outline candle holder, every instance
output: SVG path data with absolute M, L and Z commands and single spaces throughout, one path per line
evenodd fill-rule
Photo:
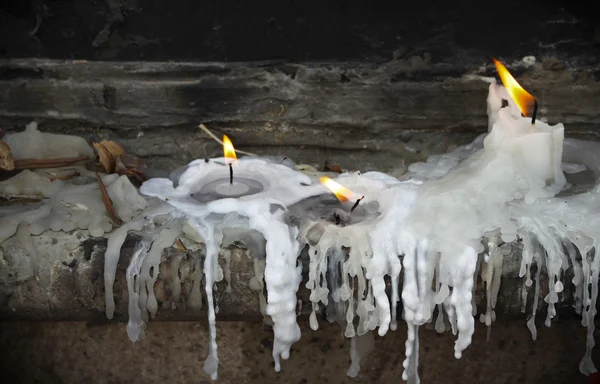
M 315 196 L 301 201 L 289 208 L 289 220 L 300 227 L 300 241 L 303 246 L 307 246 L 310 260 L 308 288 L 311 292 L 312 311 L 310 317 L 310 325 L 313 330 L 319 328 L 316 313 L 321 303 L 328 308 L 328 312 L 333 316 L 340 311 L 344 312 L 343 316 L 339 316 L 345 328 L 344 335 L 350 338 L 361 336 L 378 327 L 380 335 L 384 335 L 390 327 L 396 329 L 396 305 L 399 298 L 397 288 L 401 265 L 400 261 L 401 247 L 397 240 L 405 218 L 416 195 L 417 185 L 411 182 L 401 183 L 396 179 L 377 172 L 371 172 L 364 174 L 342 174 L 335 180 L 358 196 L 365 196 L 358 206 L 355 199 L 341 202 L 331 194 Z M 386 291 L 385 274 L 391 277 L 391 307 Z M 358 316 L 358 327 L 353 325 Z
M 199 202 L 204 203 L 226 198 L 239 198 L 256 194 L 262 192 L 269 183 L 267 179 L 260 174 L 252 174 L 252 178 L 237 175 L 231 181 L 229 177 L 219 176 L 218 172 L 213 174 L 209 173 L 207 177 L 196 185 L 196 191 L 190 193 L 190 196 Z M 194 163 L 181 168 L 171 173 L 170 179 L 177 187 L 179 184 L 179 179 L 183 173 L 192 167 Z M 210 165 L 211 161 L 217 167 L 206 167 L 209 168 L 227 167 L 229 165 L 222 161 L 208 159 L 203 162 Z M 198 160 L 196 164 L 202 164 L 202 160 Z
M 266 241 L 266 256 L 265 279 L 268 290 L 266 313 L 272 318 L 275 337 L 273 355 L 276 371 L 280 369 L 280 358 L 288 359 L 290 346 L 300 338 L 300 330 L 296 322 L 296 292 L 301 279 L 301 268 L 296 264 L 300 246 L 296 238 L 298 229 L 288 226 L 284 219 L 284 213 L 287 206 L 322 192 L 320 186 L 310 186 L 311 182 L 309 177 L 286 166 L 255 158 L 241 158 L 232 168 L 233 178 L 225 177 L 230 174 L 225 158 L 207 160 L 197 160 L 174 172 L 169 179 L 152 179 L 143 184 L 140 190 L 144 195 L 161 199 L 186 216 L 189 224 L 203 239 L 206 246 L 204 268 L 206 279 L 205 289 L 208 297 L 211 340 L 210 354 L 205 363 L 205 371 L 216 378 L 218 364 L 214 307 L 212 297 L 212 288 L 214 281 L 214 271 L 225 228 L 231 227 L 226 217 L 236 217 L 235 227 L 260 232 Z

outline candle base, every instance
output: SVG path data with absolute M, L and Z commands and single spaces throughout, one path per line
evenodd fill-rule
M 225 178 L 215 180 L 203 185 L 198 192 L 192 193 L 191 197 L 200 202 L 207 202 L 227 198 L 240 198 L 240 197 L 253 195 L 263 191 L 264 187 L 259 181 L 241 177 L 237 177 L 233 180 L 233 184 L 230 184 L 230 180 Z

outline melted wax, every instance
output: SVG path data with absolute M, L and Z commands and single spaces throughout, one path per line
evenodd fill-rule
M 163 250 L 180 238 L 190 245 L 204 249 L 205 290 L 209 303 L 210 349 L 203 369 L 216 380 L 218 364 L 213 286 L 224 277 L 230 283 L 227 252 L 225 272 L 217 263 L 221 248 L 241 241 L 252 255 L 255 271 L 250 288 L 268 294 L 261 299 L 261 311 L 272 320 L 275 338 L 273 356 L 278 371 L 281 358 L 288 359 L 291 345 L 301 337 L 296 320 L 296 293 L 302 278 L 298 258 L 304 245 L 309 246 L 309 287 L 313 306 L 309 324 L 316 330 L 320 303 L 344 326 L 345 336 L 352 339 L 350 377 L 358 375 L 361 360 L 372 347 L 371 331 L 377 330 L 381 336 L 396 328 L 396 303 L 402 298 L 404 320 L 408 324 L 403 379 L 418 384 L 419 327 L 435 320 L 435 330 L 443 332 L 449 327 L 457 337 L 453 354 L 458 359 L 471 342 L 476 316 L 474 293 L 479 276 L 485 285 L 486 309 L 478 318 L 489 327 L 495 319 L 495 306 L 501 282 L 503 257 L 522 242 L 520 277 L 524 278 L 523 311 L 529 288 L 535 291 L 531 318 L 526 322 L 535 341 L 537 336 L 536 319 L 542 272 L 549 277 L 545 326 L 550 326 L 564 288 L 565 269 L 572 268 L 575 308 L 588 332 L 586 350 L 579 369 L 586 374 L 597 371 L 591 359 L 600 272 L 600 144 L 564 139 L 564 128 L 522 118 L 502 87 L 491 83 L 488 98 L 489 133 L 448 154 L 432 156 L 425 163 L 413 164 L 401 181 L 379 173 L 339 175 L 336 181 L 366 198 L 360 203 L 368 215 L 342 226 L 321 217 L 301 216 L 290 219 L 288 207 L 324 193 L 322 186 L 311 186 L 311 177 L 270 160 L 242 158 L 234 168 L 234 185 L 229 185 L 229 171 L 223 159 L 194 161 L 168 179 L 150 179 L 140 191 L 154 199 L 141 198 L 126 178 L 110 175 L 102 177 L 123 225 L 110 234 L 105 259 L 106 316 L 112 319 L 115 308 L 113 288 L 120 251 L 129 230 L 143 232 L 126 273 L 129 296 L 128 336 L 133 342 L 142 339 L 148 319 L 154 317 L 159 306 L 153 290 L 159 272 L 171 277 L 173 303 L 181 296 L 181 281 L 190 276 L 194 283 L 187 304 L 196 309 L 202 305 L 200 259 L 184 269 L 181 256 L 172 259 L 168 274 L 160 263 Z M 112 230 L 96 183 L 51 182 L 37 173 L 26 171 L 0 184 L 1 195 L 36 195 L 45 199 L 39 204 L 0 212 L 0 241 L 16 234 L 31 254 L 33 265 L 38 261 L 29 236 L 48 230 L 88 229 L 93 236 L 101 236 Z M 74 138 L 56 145 L 65 138 L 40 133 L 33 124 L 23 133 L 6 136 L 17 158 L 30 157 L 25 141 L 54 143 L 46 157 L 65 157 L 66 147 L 71 155 L 94 155 L 86 143 Z M 390 280 L 391 296 L 386 293 L 386 275 Z M 400 273 L 404 285 L 399 296 Z M 508 100 L 508 107 L 502 108 L 502 99 Z M 320 176 L 311 170 L 312 178 Z
M 241 217 L 246 229 L 260 232 L 266 241 L 266 259 L 264 277 L 267 289 L 266 314 L 272 319 L 275 338 L 273 352 L 276 370 L 280 371 L 280 358 L 288 359 L 291 345 L 300 338 L 300 329 L 296 322 L 296 294 L 301 278 L 301 266 L 296 262 L 300 251 L 297 239 L 298 229 L 287 225 L 284 219 L 285 207 L 320 191 L 309 186 L 311 182 L 309 177 L 286 166 L 255 158 L 241 158 L 234 167 L 234 181 L 229 191 L 228 169 L 223 159 L 214 159 L 208 162 L 201 160 L 193 162 L 175 176 L 176 186 L 170 179 L 151 179 L 140 188 L 143 194 L 160 198 L 188 217 L 192 227 L 206 244 L 204 271 L 206 283 L 205 288 L 209 304 L 210 350 L 204 369 L 212 378 L 216 378 L 218 365 L 215 314 L 212 292 L 214 279 L 214 269 L 223 238 L 223 231 L 228 225 L 224 217 Z

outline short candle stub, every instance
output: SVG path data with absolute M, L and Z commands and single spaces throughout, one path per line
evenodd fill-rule
M 198 191 L 191 194 L 190 196 L 199 202 L 204 203 L 225 198 L 238 198 L 251 195 L 262 192 L 264 188 L 263 184 L 255 180 L 242 177 L 236 177 L 235 182 L 229 178 L 222 178 L 211 181 L 199 187 Z

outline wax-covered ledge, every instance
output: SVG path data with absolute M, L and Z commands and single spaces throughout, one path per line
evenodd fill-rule
M 138 192 L 124 174 L 96 175 L 91 181 L 87 169 L 52 194 L 56 174 L 21 173 L 3 186 L 8 195 L 44 192 L 50 198 L 15 213 L 11 205 L 2 221 L 3 240 L 15 235 L 31 259 L 19 258 L 31 271 L 28 281 L 45 281 L 52 291 L 60 291 L 52 282 L 71 282 L 65 297 L 85 308 L 102 308 L 100 304 L 85 306 L 84 293 L 99 303 L 104 292 L 104 312 L 107 319 L 121 319 L 126 305 L 128 313 L 126 331 L 131 342 L 140 341 L 153 319 L 170 310 L 186 307 L 201 312 L 202 286 L 206 295 L 210 343 L 203 370 L 215 380 L 219 362 L 215 317 L 239 305 L 226 302 L 234 280 L 257 295 L 259 313 L 268 314 L 274 334 L 273 355 L 275 371 L 290 357 L 290 346 L 301 338 L 296 315 L 309 312 L 311 329 L 317 329 L 320 321 L 337 321 L 352 341 L 352 366 L 347 375 L 356 376 L 362 337 L 375 330 L 382 336 L 396 328 L 399 309 L 408 327 L 404 379 L 418 384 L 419 326 L 457 335 L 453 356 L 459 358 L 471 342 L 476 319 L 490 328 L 496 319 L 498 297 L 532 314 L 526 323 L 535 341 L 538 309 L 544 303 L 547 327 L 563 305 L 572 304 L 588 331 L 587 349 L 579 369 L 585 374 L 596 371 L 591 359 L 597 286 L 600 267 L 598 221 L 598 170 L 600 166 L 598 143 L 564 139 L 564 124 L 544 121 L 539 114 L 541 102 L 517 84 L 500 62 L 496 62 L 504 87 L 489 79 L 487 103 L 488 133 L 444 155 L 428 157 L 426 162 L 413 164 L 400 178 L 379 172 L 326 174 L 283 158 L 248 156 L 236 159 L 236 151 L 223 144 L 224 157 L 200 158 L 173 172 L 145 180 Z M 61 243 L 62 250 L 79 250 L 75 259 L 65 251 L 52 256 L 37 254 L 53 241 L 36 244 L 32 238 L 50 230 L 71 233 L 77 228 L 87 228 L 93 237 L 109 236 L 102 256 L 99 244 L 75 242 L 73 248 Z M 240 257 L 253 264 L 245 282 L 238 270 Z M 129 231 L 140 235 L 135 246 L 122 248 Z M 16 298 L 45 291 L 19 287 Z M 221 249 L 242 245 L 248 250 L 246 255 Z M 8 138 L 25 138 L 38 133 L 32 125 L 26 132 Z M 98 287 L 85 291 L 85 272 Z M 44 310 L 51 311 L 57 300 L 46 298 Z M 482 297 L 480 281 L 485 282 L 485 301 Z
M 30 264 L 31 256 L 17 238 L 13 237 L 0 244 L 0 317 L 5 320 L 106 322 L 104 294 L 104 256 L 107 239 L 91 237 L 88 231 L 78 230 L 70 233 L 48 231 L 32 238 L 39 255 L 39 271 L 36 278 Z M 183 252 L 174 246 L 164 250 L 161 260 L 160 274 L 153 288 L 160 306 L 154 321 L 206 321 L 206 295 L 202 286 L 197 292 L 193 286 L 193 273 L 203 271 L 197 264 L 203 260 L 203 253 L 199 251 Z M 221 250 L 219 263 L 226 272 L 228 262 L 230 267 L 230 278 L 216 283 L 215 305 L 218 320 L 260 321 L 264 317 L 261 313 L 261 302 L 264 298 L 257 289 L 255 263 L 242 246 Z M 504 259 L 497 312 L 512 315 L 520 314 L 523 302 L 522 297 L 523 280 L 519 278 L 521 246 L 513 243 L 512 250 Z M 140 236 L 131 232 L 122 249 L 114 286 L 115 310 L 113 321 L 128 322 L 128 294 L 125 272 Z M 298 314 L 307 318 L 311 312 L 310 292 L 306 287 L 309 259 L 307 253 L 303 252 L 301 258 L 304 265 L 303 282 L 298 293 Z M 481 284 L 477 289 L 476 300 L 479 305 L 485 305 L 484 288 Z M 180 295 L 178 300 L 173 300 L 174 284 L 179 284 Z M 531 306 L 533 294 L 531 290 L 527 301 Z M 566 308 L 573 302 L 567 301 L 561 304 Z M 571 287 L 565 284 L 565 291 Z M 541 299 L 538 307 L 543 307 Z
M 16 238 L 11 238 L 0 244 L 2 267 L 2 303 L 0 311 L 3 319 L 18 320 L 57 320 L 106 322 L 104 284 L 104 257 L 108 239 L 91 237 L 88 231 L 78 230 L 70 233 L 48 231 L 32 238 L 40 257 L 37 278 L 30 264 L 31 256 Z M 161 307 L 155 320 L 178 320 L 205 319 L 198 314 L 206 312 L 206 300 L 204 289 L 193 284 L 196 272 L 202 274 L 202 266 L 197 263 L 204 258 L 200 251 L 182 252 L 173 246 L 164 251 L 160 268 L 160 275 L 153 289 Z M 253 262 L 240 247 L 225 251 L 230 254 L 232 276 L 229 293 L 226 280 L 215 284 L 218 288 L 215 298 L 221 319 L 247 319 L 260 317 L 260 305 L 258 293 L 250 288 L 252 279 L 255 275 Z M 140 236 L 132 232 L 127 238 L 122 249 L 113 290 L 115 295 L 115 312 L 113 320 L 127 322 L 128 293 L 125 272 Z M 180 292 L 179 299 L 173 300 L 175 276 L 178 280 Z M 225 265 L 225 258 L 221 256 L 220 261 Z

